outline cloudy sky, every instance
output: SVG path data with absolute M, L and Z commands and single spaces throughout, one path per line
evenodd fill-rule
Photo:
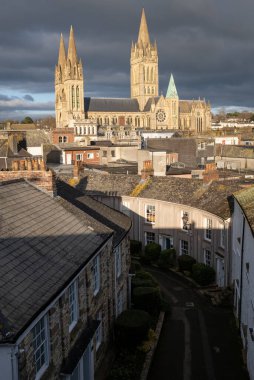
M 73 25 L 79 55 L 83 61 L 85 78 L 85 96 L 122 97 L 129 97 L 129 62 L 131 41 L 137 39 L 142 6 L 145 8 L 151 40 L 157 39 L 159 55 L 160 91 L 165 94 L 170 73 L 173 72 L 180 99 L 205 98 L 211 102 L 213 109 L 231 109 L 248 107 L 254 110 L 254 0 L 172 0 L 13 0 L 9 0 L 1 3 L 0 20 L 0 120 L 8 118 L 20 118 L 24 115 L 36 116 L 46 114 L 54 115 L 54 66 L 57 61 L 60 33 L 63 33 L 67 45 L 70 25 Z

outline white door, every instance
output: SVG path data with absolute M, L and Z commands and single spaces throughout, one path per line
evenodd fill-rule
M 72 161 L 72 155 L 70 154 L 66 154 L 66 163 L 67 165 L 71 165 Z
M 224 281 L 224 260 L 222 258 L 216 257 L 216 282 L 219 287 L 224 287 L 225 282 Z

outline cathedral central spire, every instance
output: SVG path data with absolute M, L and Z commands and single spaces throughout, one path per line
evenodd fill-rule
M 74 34 L 73 27 L 71 26 L 69 39 L 68 52 L 68 61 L 69 59 L 72 65 L 78 63 L 78 60 L 76 48 Z
M 144 8 L 143 7 L 142 12 L 140 26 L 138 38 L 138 42 L 139 44 L 143 44 L 143 46 L 149 45 L 150 43 L 150 39 L 147 24 Z

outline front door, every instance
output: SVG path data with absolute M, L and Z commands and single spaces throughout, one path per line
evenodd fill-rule
M 66 153 L 66 163 L 67 165 L 71 165 L 72 161 L 72 155 L 68 153 L 67 155 Z
M 216 282 L 219 287 L 224 287 L 225 283 L 224 266 L 224 259 L 217 257 L 216 258 Z

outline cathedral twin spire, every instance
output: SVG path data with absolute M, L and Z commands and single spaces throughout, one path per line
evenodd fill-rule
M 58 61 L 58 65 L 60 65 L 63 69 L 66 64 L 68 63 L 72 66 L 77 65 L 79 64 L 76 47 L 74 33 L 72 25 L 71 27 L 69 36 L 68 53 L 66 57 L 66 53 L 65 46 L 63 36 L 61 33 L 59 50 Z
M 74 120 L 84 120 L 84 83 L 82 62 L 78 59 L 73 28 L 71 26 L 69 37 L 68 51 L 66 56 L 65 44 L 63 36 L 61 33 L 60 41 L 58 59 L 58 64 L 56 65 L 55 76 L 56 113 L 56 122 L 57 126 L 63 127 L 67 125 L 71 119 Z

